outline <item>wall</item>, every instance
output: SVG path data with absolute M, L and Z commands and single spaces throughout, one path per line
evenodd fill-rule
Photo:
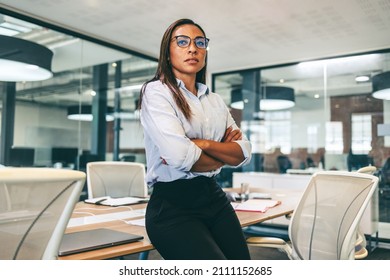
M 139 120 L 125 120 L 120 123 L 122 124 L 121 125 L 122 129 L 120 133 L 120 148 L 123 149 L 144 149 L 143 127 L 142 126 Z
M 316 141 L 318 147 L 325 147 L 325 135 L 326 131 L 324 126 L 327 120 L 323 109 L 316 109 L 318 110 L 292 111 L 292 117 L 291 121 L 292 127 L 291 132 L 292 148 L 308 148 L 308 134 L 307 130 L 309 126 L 315 126 L 319 129 L 317 131 L 318 133 Z
M 67 114 L 66 109 L 48 107 L 22 104 L 17 104 L 15 112 L 14 146 L 39 147 L 78 147 L 79 144 L 82 149 L 89 149 L 91 136 L 90 123 L 84 122 L 80 122 L 80 132 L 79 129 L 79 123 L 76 121 L 68 120 L 66 114 Z
M 348 153 L 351 147 L 351 117 L 353 113 L 370 113 L 372 117 L 372 151 L 370 154 L 374 160 L 374 165 L 378 168 L 382 166 L 386 158 L 390 156 L 390 149 L 385 147 L 384 146 L 384 137 L 377 136 L 377 125 L 384 123 L 384 115 L 386 111 L 385 109 L 383 100 L 376 99 L 371 96 L 371 92 L 365 95 L 345 96 L 332 97 L 330 101 L 332 121 L 337 121 L 342 122 L 343 126 L 344 153 Z M 366 106 L 369 102 L 370 106 Z

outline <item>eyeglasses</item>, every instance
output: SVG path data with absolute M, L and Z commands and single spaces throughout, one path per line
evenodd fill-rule
M 179 47 L 184 48 L 188 47 L 190 44 L 192 39 L 189 37 L 185 35 L 178 35 L 180 36 L 176 36 L 171 40 L 176 39 L 176 42 Z M 209 39 L 205 37 L 199 36 L 193 39 L 197 48 L 204 49 L 206 49 L 208 45 Z

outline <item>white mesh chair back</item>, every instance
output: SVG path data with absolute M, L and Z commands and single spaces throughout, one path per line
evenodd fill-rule
M 56 259 L 61 241 L 75 205 L 79 200 L 81 192 L 85 182 L 85 173 L 72 170 L 68 170 L 44 168 L 1 168 L 0 174 L 0 259 L 8 260 L 15 259 L 29 260 L 46 259 Z
M 141 163 L 129 162 L 105 161 L 99 162 L 91 162 L 87 164 L 87 178 L 88 198 L 92 198 L 106 196 L 110 196 L 114 198 L 134 196 L 137 197 L 146 197 L 148 193 L 147 186 L 145 180 L 145 165 Z
M 378 184 L 378 178 L 372 175 L 352 172 L 332 171 L 323 171 L 313 175 L 291 219 L 289 230 L 289 234 L 292 246 L 292 256 L 294 259 L 315 260 L 325 260 L 354 259 L 354 253 L 357 229 L 363 213 Z

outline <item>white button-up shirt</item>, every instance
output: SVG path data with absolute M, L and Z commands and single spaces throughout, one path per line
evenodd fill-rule
M 155 81 L 148 84 L 143 95 L 140 117 L 141 123 L 144 129 L 144 137 L 146 154 L 147 170 L 146 179 L 148 186 L 152 186 L 155 182 L 167 182 L 179 179 L 189 179 L 201 175 L 211 177 L 219 173 L 221 168 L 210 172 L 191 172 L 190 170 L 194 164 L 200 157 L 202 150 L 189 139 L 204 139 L 217 141 L 221 141 L 227 128 L 232 126 L 234 130 L 238 128 L 231 115 L 228 108 L 221 97 L 217 94 L 209 91 L 206 85 L 197 82 L 198 91 L 196 96 L 186 89 L 183 81 L 177 80 L 179 87 L 186 99 L 191 109 L 192 117 L 190 121 L 187 120 L 177 106 L 172 94 L 168 87 L 159 81 Z M 236 141 L 241 147 L 245 160 L 235 167 L 249 163 L 251 156 L 251 144 L 243 135 L 242 140 Z

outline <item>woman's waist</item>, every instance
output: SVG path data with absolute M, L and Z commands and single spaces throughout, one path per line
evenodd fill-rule
M 216 176 L 220 171 L 220 169 L 210 172 L 191 172 L 181 171 L 173 168 L 167 167 L 163 167 L 152 167 L 147 169 L 146 175 L 146 179 L 148 186 L 156 185 L 154 184 L 159 183 L 173 182 L 179 180 L 192 180 L 198 177 L 205 177 L 212 178 Z
M 166 191 L 179 191 L 183 189 L 189 190 L 194 189 L 194 190 L 198 190 L 203 188 L 208 189 L 217 185 L 216 181 L 214 176 L 191 176 L 193 177 L 186 178 L 182 178 L 174 180 L 168 181 L 158 181 L 153 184 L 153 189 L 155 190 Z

